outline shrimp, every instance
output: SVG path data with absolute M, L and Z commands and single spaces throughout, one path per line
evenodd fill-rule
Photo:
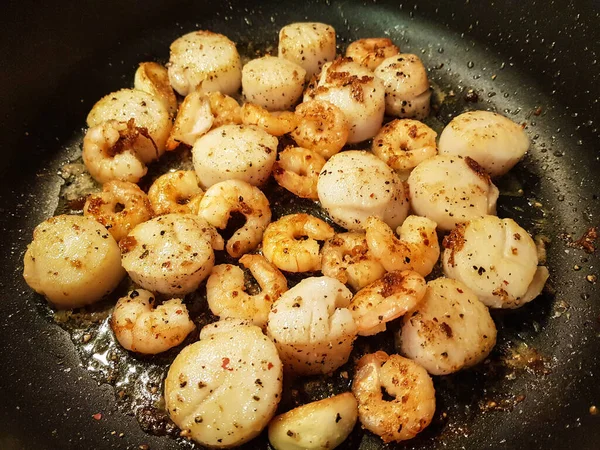
M 440 251 L 436 230 L 436 224 L 432 220 L 422 217 L 413 215 L 408 217 L 397 231 L 401 239 L 396 238 L 391 228 L 377 217 L 370 217 L 366 223 L 366 238 L 369 250 L 380 262 L 388 272 L 399 270 L 413 270 L 423 276 L 427 276 L 431 272 L 439 257 Z
M 269 314 L 267 325 L 267 335 L 272 338 L 287 371 L 302 375 L 330 373 L 348 361 L 356 337 L 357 329 L 351 314 L 347 308 L 353 295 L 340 281 L 327 277 L 311 277 L 303 280 L 280 297 L 273 305 Z
M 251 272 L 261 288 L 261 293 L 254 295 L 249 295 L 245 290 L 245 284 L 244 273 L 239 267 L 227 264 L 219 265 L 214 267 L 206 285 L 207 301 L 211 312 L 222 319 L 229 318 L 244 319 L 258 326 L 265 327 L 272 303 L 277 300 L 283 292 L 287 291 L 287 280 L 279 270 L 268 262 L 263 256 L 245 254 L 238 261 Z
M 241 109 L 241 116 L 243 125 L 254 125 L 264 130 L 271 135 L 278 137 L 291 132 L 296 128 L 298 121 L 296 114 L 288 111 L 280 111 L 270 112 L 261 106 L 250 103 L 245 103 Z
M 216 184 L 209 188 L 200 203 L 200 210 L 199 215 L 212 225 L 223 230 L 226 227 L 232 212 L 242 213 L 246 219 L 246 223 L 234 233 L 232 237 L 227 241 L 226 248 L 229 255 L 236 258 L 255 249 L 261 241 L 264 232 L 271 219 L 271 212 L 268 200 L 260 189 L 245 182 L 236 180 L 229 180 Z
M 400 52 L 399 48 L 395 45 L 391 39 L 387 38 L 363 38 L 349 44 L 346 50 L 345 56 L 350 58 L 362 65 L 374 71 L 385 59 L 399 54 Z
M 135 128 L 132 121 L 126 123 L 110 120 L 89 128 L 84 137 L 82 157 L 87 169 L 96 181 L 103 183 L 113 180 L 126 181 L 136 183 L 147 173 L 147 168 L 136 152 L 133 144 L 139 134 L 139 130 Z
M 270 443 L 276 450 L 325 449 L 332 450 L 342 443 L 352 431 L 357 420 L 358 410 L 357 402 L 352 393 L 346 392 L 332 397 L 302 405 L 276 417 L 269 423 L 268 435 Z
M 33 240 L 28 246 L 24 258 L 23 277 L 29 286 L 58 308 L 65 309 L 78 308 L 95 302 L 114 290 L 126 273 L 121 266 L 119 247 L 105 227 L 92 218 L 69 215 L 60 215 L 46 220 L 36 227 L 33 234 Z
M 358 416 L 361 423 L 365 428 L 382 438 L 385 443 L 394 441 L 399 442 L 413 438 L 431 423 L 436 408 L 435 391 L 432 380 L 427 371 L 416 363 L 398 355 L 389 355 L 381 350 L 371 354 L 364 355 L 357 363 L 352 390 L 358 402 Z M 383 391 L 395 399 L 388 401 L 383 399 Z
M 155 180 L 148 192 L 148 197 L 156 215 L 176 213 L 181 214 L 197 214 L 199 210 L 200 202 L 203 197 L 204 191 L 199 186 L 198 180 L 194 171 L 186 171 L 180 170 L 178 171 L 165 173 Z
M 393 169 L 401 173 L 404 179 L 408 176 L 409 172 L 421 162 L 437 154 L 436 139 L 437 133 L 421 122 L 409 119 L 405 119 L 399 120 L 397 119 L 385 124 L 373 140 L 372 147 L 372 152 L 381 159 Z
M 117 242 L 126 236 L 135 226 L 152 218 L 153 216 L 153 210 L 147 195 L 135 184 L 128 182 L 113 180 L 104 184 L 102 193 L 89 194 L 83 209 L 84 216 L 90 216 L 106 227 Z
M 243 95 L 247 101 L 265 108 L 270 111 L 283 111 L 292 108 L 301 96 L 304 88 L 306 72 L 300 65 L 285 59 L 267 55 L 250 61 L 242 68 L 242 83 Z
M 273 264 L 281 270 L 289 272 L 304 272 L 320 270 L 321 266 L 321 255 L 318 240 L 322 241 L 332 237 L 334 233 L 333 228 L 322 220 L 307 214 L 292 214 L 287 215 L 268 225 L 263 235 L 262 250 L 265 257 Z M 303 236 L 308 239 L 300 240 Z
M 211 110 L 210 101 L 207 95 L 199 91 L 194 91 L 187 95 L 179 107 L 175 121 L 169 135 L 166 145 L 166 150 L 174 150 L 182 143 L 188 146 L 193 146 L 197 139 L 210 130 L 214 122 L 214 116 Z
M 425 279 L 419 274 L 411 270 L 387 272 L 382 278 L 366 286 L 355 294 L 349 307 L 358 328 L 358 335 L 369 336 L 386 330 L 386 323 L 398 318 L 416 307 L 425 295 L 426 289 Z
M 237 101 L 231 97 L 230 97 L 219 92 L 211 92 L 208 96 L 211 111 L 214 117 L 213 124 L 213 128 L 217 128 L 229 124 L 236 124 L 238 125 L 242 123 L 241 116 L 241 109 Z
M 318 199 L 317 185 L 319 174 L 326 162 L 324 158 L 317 152 L 307 149 L 299 147 L 287 147 L 284 151 L 279 154 L 279 160 L 275 162 L 273 170 L 273 175 L 278 184 L 299 197 L 303 198 Z
M 143 354 L 158 354 L 178 345 L 195 329 L 195 325 L 189 318 L 187 309 L 180 299 L 171 299 L 154 308 L 155 298 L 151 292 L 141 289 L 137 289 L 130 292 L 126 296 L 119 299 L 112 314 L 110 324 L 115 335 L 121 346 L 127 350 Z
M 243 444 L 258 435 L 266 427 L 276 411 L 282 393 L 282 364 L 274 343 L 257 327 L 233 320 L 224 320 L 205 326 L 200 332 L 200 340 L 184 348 L 177 356 L 170 367 L 165 381 L 164 395 L 167 412 L 172 421 L 192 439 L 204 447 L 227 448 Z
M 299 146 L 312 150 L 318 153 L 326 159 L 328 159 L 342 149 L 346 143 L 348 138 L 350 126 L 348 121 L 343 111 L 332 103 L 326 101 L 316 100 L 310 100 L 304 102 L 297 106 L 295 112 L 298 117 L 299 122 L 295 130 L 291 131 L 291 136 Z
M 167 108 L 170 116 L 175 116 L 177 112 L 177 99 L 169 81 L 168 72 L 166 68 L 160 64 L 153 62 L 145 62 L 140 63 L 134 77 L 134 88 L 140 90 L 147 92 L 159 98 Z
M 215 259 L 213 249 L 223 249 L 223 240 L 214 228 L 202 218 L 187 214 L 167 214 L 155 218 L 136 226 L 131 233 L 119 242 L 122 255 L 122 263 L 132 280 L 144 289 L 169 295 L 183 295 L 194 291 L 209 274 L 214 264 Z
M 354 290 L 358 290 L 382 277 L 385 273 L 385 269 L 369 250 L 364 233 L 356 232 L 338 233 L 332 238 L 326 241 L 322 250 L 322 271 L 323 275 L 338 279 L 342 283 L 350 285 Z

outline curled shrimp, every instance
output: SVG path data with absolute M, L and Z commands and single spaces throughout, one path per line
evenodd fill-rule
M 230 256 L 236 258 L 255 249 L 261 241 L 264 231 L 271 219 L 271 212 L 268 200 L 259 188 L 239 180 L 228 180 L 213 185 L 206 192 L 200 203 L 200 216 L 214 226 L 221 229 L 226 227 L 232 212 L 242 213 L 246 219 L 246 223 L 234 233 L 232 237 L 227 241 L 226 249 Z
M 355 294 L 349 307 L 358 328 L 358 334 L 365 336 L 372 335 L 386 330 L 386 323 L 398 318 L 416 307 L 424 297 L 426 290 L 426 283 L 424 278 L 416 272 L 410 270 L 387 272 L 382 278 L 366 286 Z
M 263 235 L 262 250 L 265 257 L 279 269 L 290 272 L 304 272 L 320 270 L 321 266 L 321 255 L 318 240 L 322 241 L 334 236 L 334 229 L 322 220 L 307 214 L 300 213 L 285 216 L 273 223 L 269 224 Z M 306 237 L 304 240 L 298 239 Z
M 385 162 L 393 169 L 406 173 L 406 174 L 421 162 L 436 155 L 437 153 L 436 139 L 437 133 L 425 124 L 416 120 L 408 119 L 396 119 L 386 124 L 373 139 L 372 148 L 372 152 Z
M 238 125 L 242 123 L 241 114 L 241 108 L 237 101 L 230 96 L 217 92 L 211 92 L 208 96 L 211 111 L 214 118 L 213 123 L 213 129 L 228 124 L 236 124 Z
M 366 38 L 364 39 L 360 39 L 349 44 L 346 51 L 346 56 L 351 58 L 355 61 L 373 71 L 378 66 L 386 59 L 400 53 L 399 49 L 390 38 Z
M 385 443 L 393 441 L 399 442 L 413 438 L 430 424 L 435 411 L 435 391 L 432 380 L 425 369 L 414 362 L 398 355 L 389 355 L 382 351 L 378 351 L 372 354 L 365 355 L 358 361 L 352 387 L 352 391 L 358 402 L 358 409 L 359 419 L 363 427 L 381 437 Z M 388 401 L 383 399 L 383 390 L 395 399 Z
M 250 103 L 245 103 L 241 109 L 241 116 L 243 125 L 253 125 L 261 128 L 271 135 L 278 137 L 291 132 L 298 126 L 298 118 L 293 112 L 283 111 L 270 112 L 261 106 Z
M 180 299 L 171 299 L 154 308 L 154 297 L 151 292 L 141 289 L 137 289 L 132 291 L 126 296 L 119 299 L 116 305 L 111 318 L 111 327 L 118 341 L 125 349 L 144 354 L 155 354 L 160 353 L 180 344 L 195 327 L 194 323 L 190 320 L 187 309 Z
M 349 122 L 341 109 L 329 102 L 320 100 L 309 100 L 298 105 L 295 111 L 300 120 L 297 127 L 290 135 L 299 146 L 315 151 L 326 159 L 328 159 L 342 149 L 347 141 L 350 129 Z
M 319 174 L 326 161 L 320 154 L 314 151 L 299 147 L 287 147 L 284 151 L 279 154 L 279 160 L 274 163 L 273 175 L 278 184 L 298 196 L 303 198 L 318 199 L 317 185 Z
M 153 210 L 146 194 L 135 184 L 128 182 L 114 180 L 104 184 L 102 192 L 89 195 L 83 209 L 84 216 L 91 216 L 107 228 L 116 241 L 119 241 L 127 235 L 135 226 L 152 218 L 153 216 Z
M 252 296 L 245 291 L 245 281 L 243 271 L 237 266 L 226 264 L 215 266 L 207 282 L 207 300 L 210 310 L 221 319 L 231 318 L 247 320 L 258 326 L 266 325 L 269 312 L 274 301 L 278 299 L 283 292 L 287 291 L 287 281 L 282 273 L 262 256 L 246 254 L 241 257 L 239 261 L 245 268 L 249 269 L 252 275 L 257 281 L 261 289 L 260 293 Z
M 178 171 L 165 173 L 154 181 L 148 192 L 148 197 L 156 215 L 160 215 L 173 213 L 184 214 L 198 214 L 200 202 L 205 192 L 200 188 L 198 180 L 194 171 L 188 171 L 180 170 Z
M 379 218 L 372 216 L 367 219 L 366 226 L 366 237 L 369 250 L 381 263 L 388 272 L 399 270 L 413 270 L 425 277 L 431 272 L 439 257 L 440 250 L 436 232 L 436 222 L 423 217 L 413 215 L 406 218 L 403 224 L 397 229 L 400 239 L 395 236 L 391 228 Z
M 337 233 L 333 238 L 326 241 L 322 250 L 322 271 L 323 275 L 335 278 L 345 284 L 349 284 L 353 289 L 358 290 L 380 278 L 385 274 L 385 270 L 381 264 L 371 253 L 368 248 L 367 242 L 364 233 L 356 232 Z
M 129 181 L 134 183 L 140 180 L 147 172 L 147 167 L 136 152 L 134 146 L 139 130 L 134 127 L 132 121 L 126 123 L 113 120 L 108 120 L 88 129 L 84 138 L 82 156 L 85 166 L 96 181 L 103 183 L 113 180 Z

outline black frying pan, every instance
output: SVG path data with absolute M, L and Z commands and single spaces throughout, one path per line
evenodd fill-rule
M 547 293 L 516 312 L 493 315 L 499 328 L 499 343 L 488 364 L 448 377 L 437 378 L 438 416 L 424 435 L 399 448 L 598 448 L 600 444 L 600 416 L 589 413 L 592 406 L 599 406 L 600 283 L 588 282 L 586 275 L 600 275 L 600 258 L 567 244 L 600 221 L 600 170 L 597 123 L 599 116 L 598 3 L 591 1 L 558 2 L 510 1 L 493 3 L 440 0 L 433 2 L 291 2 L 126 1 L 106 0 L 87 5 L 73 0 L 63 0 L 49 4 L 23 0 L 4 2 L 1 22 L 1 104 L 4 110 L 2 135 L 0 222 L 2 231 L 0 293 L 0 449 L 135 448 L 145 444 L 154 449 L 187 447 L 182 441 L 143 433 L 126 403 L 115 401 L 117 388 L 96 381 L 84 367 L 68 333 L 56 325 L 44 301 L 27 288 L 21 276 L 23 252 L 35 225 L 54 213 L 61 179 L 57 170 L 75 155 L 87 112 L 96 100 L 108 92 L 130 85 L 137 62 L 168 59 L 168 43 L 185 32 L 204 27 L 227 35 L 242 46 L 275 44 L 279 27 L 292 21 L 317 20 L 332 24 L 338 32 L 340 48 L 357 37 L 389 35 L 404 50 L 419 54 L 430 71 L 430 79 L 445 93 L 454 92 L 433 115 L 442 124 L 465 109 L 493 109 L 525 124 L 532 141 L 531 151 L 512 176 L 498 183 L 506 195 L 521 186 L 525 196 L 501 196 L 498 215 L 512 217 L 533 233 L 543 233 L 551 239 L 548 256 L 553 293 Z M 344 448 L 378 448 L 379 440 L 357 428 Z M 265 448 L 264 439 L 252 446 Z

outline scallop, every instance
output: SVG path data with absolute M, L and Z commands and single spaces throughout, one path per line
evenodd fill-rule
M 121 265 L 121 256 L 118 245 L 107 229 L 93 218 L 80 216 L 61 215 L 48 219 L 37 226 L 33 234 L 33 240 L 29 245 L 25 254 L 23 275 L 28 285 L 58 308 L 64 309 L 77 308 L 96 302 L 114 290 L 126 273 Z
M 462 282 L 470 288 L 485 305 L 495 308 L 517 308 L 530 301 L 539 295 L 548 276 L 546 267 L 538 267 L 538 258 L 536 246 L 529 234 L 512 219 L 500 219 L 494 216 L 485 216 L 458 226 L 444 240 L 443 266 L 445 275 Z
M 200 340 L 184 348 L 171 365 L 165 383 L 164 397 L 168 414 L 175 424 L 188 436 L 201 445 L 216 448 L 229 448 L 243 444 L 258 435 L 266 426 L 275 413 L 282 390 L 282 364 L 273 342 L 264 335 L 260 328 L 237 321 L 221 321 L 207 326 L 201 330 Z
M 332 156 L 322 169 L 318 180 L 317 189 L 320 202 L 335 222 L 346 229 L 353 230 L 364 229 L 368 217 L 377 216 L 393 228 L 399 227 L 407 216 L 409 204 L 404 186 L 395 172 L 382 161 L 370 152 L 350 150 Z
M 242 76 L 243 93 L 246 101 L 263 107 L 270 111 L 279 111 L 291 109 L 295 105 L 302 94 L 306 72 L 300 65 L 286 59 L 270 56 L 265 56 L 250 61 L 243 67 Z
M 441 134 L 439 142 L 439 153 L 444 155 L 470 157 L 485 169 L 492 177 L 501 176 L 507 172 L 522 159 L 529 147 L 529 140 L 522 126 L 499 114 L 487 111 L 470 111 L 457 116 L 446 126 Z
M 336 35 L 333 27 L 326 24 L 315 22 L 300 22 L 290 24 L 283 27 L 279 33 L 278 56 L 301 66 L 306 72 L 306 79 L 309 79 L 320 71 L 324 63 L 335 60 L 336 50 Z
M 205 189 L 219 182 L 232 179 L 244 181 L 255 186 L 259 186 L 265 183 L 269 177 L 276 159 L 278 140 L 259 127 L 229 124 L 212 130 L 198 139 L 195 143 L 192 150 L 194 167 L 200 181 L 201 186 Z
M 196 90 L 206 93 L 217 91 L 227 95 L 233 95 L 239 90 L 241 83 L 241 60 L 234 43 L 225 36 L 214 32 L 201 30 L 186 34 L 175 40 L 170 47 L 170 59 L 167 65 L 169 78 L 172 86 L 180 95 L 185 96 Z
M 417 307 L 404 315 L 398 341 L 401 352 L 407 357 L 424 367 L 430 374 L 437 375 L 449 374 L 474 365 L 485 359 L 496 343 L 496 327 L 487 308 L 468 287 L 459 281 L 446 278 L 439 278 L 428 283 L 425 296 Z
M 134 77 L 134 88 L 147 92 L 159 98 L 167 108 L 171 117 L 177 113 L 177 99 L 170 83 L 167 69 L 160 64 L 153 62 L 144 62 L 139 65 Z
M 459 224 L 487 214 L 495 214 L 499 192 L 483 168 L 470 158 L 454 157 L 443 155 L 437 155 L 422 162 L 412 171 L 408 179 L 411 207 L 416 214 L 426 217 L 437 223 L 439 229 L 447 231 L 452 229 Z
M 374 75 L 372 71 L 349 58 L 339 58 L 332 62 L 324 64 L 321 72 L 315 81 L 311 82 L 304 96 L 304 101 L 315 99 L 330 102 L 342 110 L 345 114 L 350 126 L 348 143 L 356 143 L 372 138 L 381 127 L 385 109 L 385 89 L 382 81 Z
M 386 96 L 385 103 L 386 114 L 403 118 L 423 119 L 429 115 L 431 92 L 426 70 L 419 57 L 413 54 L 401 54 L 385 59 L 375 70 L 376 76 L 383 81 Z

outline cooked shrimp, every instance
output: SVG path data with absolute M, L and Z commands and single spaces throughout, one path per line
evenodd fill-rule
M 105 227 L 92 218 L 67 215 L 60 215 L 46 220 L 37 226 L 33 233 L 33 240 L 28 246 L 23 260 L 24 264 L 23 275 L 27 284 L 38 293 L 45 296 L 54 306 L 63 309 L 78 308 L 95 302 L 114 290 L 126 273 L 121 266 L 119 247 Z
M 264 184 L 270 177 L 273 165 L 276 159 L 278 142 L 277 138 L 254 126 L 236 125 L 231 124 L 215 128 L 197 140 L 192 150 L 194 167 L 201 184 L 205 188 L 226 180 L 241 180 L 256 186 Z
M 141 289 L 130 291 L 126 296 L 119 299 L 111 316 L 111 327 L 119 343 L 127 350 L 143 354 L 158 354 L 178 345 L 185 339 L 187 335 L 195 329 L 195 325 L 189 318 L 187 309 L 180 299 L 171 299 L 154 308 L 155 298 L 151 292 Z
M 517 162 L 523 158 L 529 147 L 529 140 L 522 126 L 499 114 L 487 111 L 470 111 L 455 117 L 442 131 L 439 142 L 440 154 L 453 155 L 459 155 L 465 157 L 470 157 L 483 167 L 493 177 L 500 176 L 509 171 Z
M 431 92 L 426 69 L 418 56 L 411 54 L 401 54 L 385 59 L 375 70 L 375 75 L 382 80 L 385 87 L 386 114 L 404 118 L 423 119 L 429 115 Z
M 177 112 L 177 99 L 170 83 L 167 69 L 160 64 L 153 62 L 142 62 L 139 66 L 135 74 L 134 81 L 134 88 L 140 90 L 147 92 L 159 98 L 165 105 L 171 116 L 175 116 Z
M 414 362 L 398 355 L 389 355 L 381 350 L 371 354 L 364 355 L 357 363 L 352 390 L 358 402 L 358 414 L 361 424 L 368 430 L 381 437 L 385 444 L 394 441 L 399 442 L 413 438 L 431 423 L 436 408 L 435 391 L 432 380 L 425 369 Z M 383 391 L 395 399 L 388 401 L 383 399 Z
M 349 230 L 363 230 L 368 216 L 377 216 L 393 227 L 399 226 L 404 220 L 408 212 L 409 204 L 406 191 L 404 185 L 396 173 L 382 161 L 370 152 L 351 150 L 334 155 L 324 166 L 319 177 L 317 187 L 318 194 L 322 207 L 326 209 L 332 219 L 341 226 Z
M 340 151 L 346 143 L 348 138 L 350 125 L 343 111 L 333 104 L 326 101 L 314 100 L 310 100 L 304 102 L 297 106 L 295 111 L 299 121 L 296 129 L 292 131 L 291 135 L 294 140 L 299 146 L 315 151 L 327 159 Z
M 268 200 L 261 190 L 245 182 L 236 180 L 228 180 L 214 185 L 209 188 L 200 202 L 200 216 L 215 227 L 222 229 L 226 227 L 232 212 L 242 213 L 246 219 L 246 223 L 234 233 L 232 237 L 227 241 L 226 249 L 230 256 L 236 258 L 255 249 L 261 241 L 264 232 L 271 219 L 271 212 Z
M 89 195 L 83 209 L 84 216 L 90 216 L 106 227 L 114 238 L 119 241 L 129 233 L 135 226 L 152 218 L 154 214 L 148 197 L 138 186 L 132 183 L 114 180 L 104 184 L 102 192 Z
M 199 187 L 199 183 L 196 175 L 194 171 L 186 171 L 180 170 L 178 171 L 165 173 L 155 180 L 149 189 L 148 194 L 149 200 L 156 215 L 176 213 L 181 214 L 198 214 L 200 202 L 205 192 Z
M 366 239 L 365 234 L 357 232 L 338 233 L 332 238 L 326 241 L 322 250 L 322 271 L 323 275 L 335 278 L 345 284 L 349 284 L 354 290 L 358 290 L 375 281 L 382 277 L 385 273 L 385 269 L 369 250 Z
M 399 48 L 395 45 L 391 39 L 387 38 L 363 38 L 349 44 L 346 50 L 345 56 L 350 58 L 373 71 L 387 58 L 400 54 Z
M 174 150 L 182 143 L 189 146 L 193 146 L 197 139 L 210 130 L 213 125 L 214 119 L 208 96 L 199 91 L 194 91 L 187 95 L 179 107 L 176 118 L 168 138 L 166 145 L 166 150 Z
M 336 54 L 336 36 L 334 28 L 327 24 L 311 22 L 301 22 L 287 25 L 282 28 L 279 33 L 278 56 L 293 62 L 301 66 L 306 72 L 306 81 L 319 72 L 323 64 L 333 60 Z
M 534 241 L 529 234 L 512 219 L 500 219 L 494 216 L 484 216 L 458 226 L 444 238 L 443 244 L 445 248 L 443 256 L 444 273 L 450 278 L 461 281 L 474 291 L 480 301 L 492 308 L 517 308 L 538 296 L 549 274 L 545 267 L 538 267 L 537 249 Z
M 217 128 L 229 124 L 241 124 L 241 109 L 237 101 L 231 97 L 224 95 L 219 92 L 212 92 L 208 95 L 211 111 L 214 117 L 213 128 Z
M 239 267 L 227 264 L 219 265 L 214 267 L 206 285 L 207 300 L 210 310 L 221 319 L 227 318 L 244 319 L 260 327 L 265 327 L 272 303 L 277 300 L 283 292 L 287 291 L 287 280 L 279 270 L 268 262 L 263 256 L 246 254 L 241 257 L 239 262 L 249 270 L 260 286 L 261 292 L 255 295 L 251 295 L 246 292 L 244 273 Z
M 263 334 L 261 328 L 226 319 L 204 327 L 200 334 L 200 340 L 184 348 L 174 360 L 165 379 L 164 395 L 167 411 L 171 419 L 188 436 L 202 446 L 217 448 L 228 448 L 243 444 L 258 435 L 267 425 L 276 411 L 282 393 L 282 364 L 275 346 L 272 341 Z
M 284 151 L 279 154 L 279 160 L 275 162 L 273 170 L 273 175 L 278 184 L 299 197 L 303 198 L 318 199 L 317 189 L 317 185 L 319 174 L 326 162 L 324 158 L 317 152 L 307 149 L 299 147 L 287 147 Z
M 110 120 L 88 129 L 83 140 L 83 147 L 82 158 L 87 169 L 93 178 L 100 183 L 104 183 L 114 180 L 126 181 L 136 183 L 147 173 L 147 167 L 135 151 L 134 143 L 139 132 L 133 125 L 132 121 L 126 123 Z
M 358 410 L 357 401 L 352 393 L 348 392 L 303 405 L 276 417 L 270 422 L 268 433 L 270 443 L 277 450 L 332 450 L 342 443 L 352 431 L 357 420 Z
M 414 270 L 423 276 L 427 276 L 431 272 L 439 257 L 440 251 L 436 230 L 436 223 L 424 217 L 411 215 L 407 217 L 402 226 L 397 229 L 400 239 L 396 238 L 391 228 L 377 217 L 370 217 L 366 223 L 366 239 L 370 251 L 380 262 L 388 272 L 398 270 Z
M 265 108 L 270 111 L 283 111 L 292 108 L 301 96 L 304 86 L 306 72 L 300 65 L 285 59 L 267 55 L 250 61 L 244 65 L 242 72 L 242 82 L 243 94 L 247 102 L 253 103 Z
M 425 296 L 419 305 L 413 310 L 404 315 L 402 328 L 399 333 L 398 343 L 402 353 L 422 366 L 432 375 L 445 375 L 474 365 L 486 358 L 496 343 L 496 327 L 487 308 L 468 287 L 458 281 L 445 278 L 439 278 L 428 283 Z
M 223 241 L 215 229 L 203 219 L 195 215 L 173 214 L 166 214 L 143 223 L 134 228 L 132 232 L 119 242 L 122 255 L 122 264 L 134 282 L 144 289 L 169 295 L 183 295 L 194 291 L 209 274 L 214 264 L 214 249 L 223 249 Z
M 294 130 L 298 123 L 298 118 L 293 112 L 285 111 L 280 111 L 270 112 L 261 106 L 250 103 L 245 103 L 241 109 L 241 113 L 242 123 L 246 125 L 253 125 L 261 128 L 271 135 L 279 137 Z
M 268 336 L 272 338 L 287 371 L 303 375 L 330 373 L 347 362 L 355 340 L 357 329 L 351 314 L 347 308 L 353 294 L 339 281 L 328 277 L 311 277 L 303 280 L 284 294 L 274 303 L 268 318 L 267 327 Z
M 396 119 L 386 124 L 373 139 L 372 148 L 372 152 L 385 162 L 392 168 L 402 174 L 402 178 L 406 179 L 410 171 L 421 162 L 437 154 L 436 139 L 437 133 L 421 122 L 409 119 L 404 119 L 400 120 Z
M 488 174 L 473 159 L 457 156 L 437 155 L 422 162 L 411 172 L 408 181 L 411 205 L 415 214 L 429 218 L 437 223 L 440 229 L 446 231 L 453 229 L 459 224 L 487 214 L 495 214 L 497 201 L 499 194 L 498 188 L 492 183 Z
M 172 86 L 180 95 L 185 96 L 196 90 L 206 93 L 218 91 L 224 94 L 231 95 L 238 91 L 241 84 L 241 60 L 234 43 L 225 36 L 220 34 L 201 30 L 186 34 L 175 40 L 170 47 L 170 59 L 167 65 L 169 78 Z
M 425 279 L 418 273 L 410 270 L 387 272 L 382 278 L 366 286 L 355 294 L 349 307 L 358 328 L 358 335 L 369 336 L 386 330 L 386 323 L 398 318 L 416 307 L 425 295 L 426 287 Z
M 290 272 L 304 272 L 320 270 L 321 266 L 321 255 L 318 241 L 323 241 L 333 236 L 334 232 L 333 228 L 322 220 L 307 214 L 293 214 L 287 215 L 268 225 L 263 235 L 262 250 L 265 257 L 279 269 Z M 304 240 L 298 239 L 306 237 Z
M 122 89 L 105 96 L 94 105 L 87 117 L 87 123 L 88 127 L 94 127 L 110 120 L 126 123 L 131 122 L 131 128 L 136 130 L 136 135 L 128 135 L 128 144 L 133 148 L 140 159 L 146 164 L 159 158 L 165 149 L 165 144 L 172 126 L 171 117 L 167 108 L 160 98 L 147 92 L 136 89 Z
M 319 77 L 310 84 L 304 95 L 304 101 L 315 99 L 327 101 L 334 104 L 343 111 L 349 123 L 348 143 L 357 143 L 372 138 L 381 127 L 385 110 L 385 89 L 383 83 L 373 72 L 348 58 L 339 58 L 332 62 L 324 64 Z

